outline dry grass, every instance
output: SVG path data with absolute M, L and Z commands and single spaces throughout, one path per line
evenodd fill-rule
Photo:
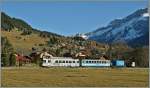
M 42 38 L 37 35 L 39 34 L 34 34 L 23 36 L 20 34 L 23 32 L 18 32 L 14 30 L 10 32 L 5 31 L 1 31 L 2 36 L 6 36 L 11 43 L 13 45 L 14 49 L 21 49 L 25 51 L 31 51 L 31 49 L 34 45 L 35 46 L 36 43 L 37 47 L 40 47 L 37 45 L 42 44 L 46 44 L 46 41 L 49 39 L 45 38 Z M 17 39 L 16 37 L 21 37 L 21 39 Z
M 12 86 L 33 87 L 37 86 L 50 87 L 74 87 L 78 86 L 83 87 L 124 87 L 147 87 L 148 85 L 148 69 L 129 69 L 125 68 L 119 69 L 101 68 L 12 68 L 8 69 L 2 69 L 2 86 L 8 86 L 6 87 Z

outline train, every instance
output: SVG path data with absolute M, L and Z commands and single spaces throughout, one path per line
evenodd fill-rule
M 76 59 L 69 57 L 53 57 L 51 58 L 43 58 L 42 65 L 44 67 L 125 67 L 125 61 L 120 59 L 114 60 L 108 60 L 94 59 L 83 59 L 79 60 L 81 59 Z

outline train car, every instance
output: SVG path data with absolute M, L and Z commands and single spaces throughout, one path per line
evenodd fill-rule
M 52 57 L 50 58 L 43 58 L 43 61 L 42 66 L 45 67 L 77 67 L 81 66 L 82 67 L 112 67 L 110 66 L 115 67 L 125 67 L 125 61 L 123 60 L 118 60 L 120 59 L 116 60 L 114 60 L 110 61 L 112 60 L 107 60 L 93 59 L 82 59 L 80 63 L 79 59 L 74 59 L 70 57 Z
M 75 59 L 67 57 L 68 58 L 64 57 L 53 57 L 51 58 L 43 58 L 43 62 L 42 66 L 47 67 L 61 66 L 62 67 L 79 67 L 79 59 Z
M 94 59 L 96 60 L 90 59 L 83 59 L 81 65 L 83 67 L 110 67 L 111 63 L 111 61 L 109 60 L 98 60 Z
M 125 67 L 125 61 L 123 60 L 112 60 L 111 64 L 112 62 L 111 66 L 116 67 Z

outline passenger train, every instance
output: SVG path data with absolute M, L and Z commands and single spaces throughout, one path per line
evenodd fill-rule
M 124 67 L 125 65 L 124 60 L 112 60 L 114 61 L 108 60 L 93 59 L 84 59 L 80 60 L 78 59 L 74 59 L 70 57 L 54 57 L 50 58 L 43 58 L 43 62 L 42 65 L 44 67 L 109 67 L 113 66 L 120 67 Z

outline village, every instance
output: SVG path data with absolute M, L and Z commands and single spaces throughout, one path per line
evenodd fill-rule
M 89 54 L 88 54 L 86 49 L 85 48 L 81 48 L 80 51 L 74 54 L 73 54 L 70 52 L 65 53 L 62 57 L 56 56 L 54 56 L 44 48 L 42 51 L 37 51 L 37 50 L 33 48 L 33 52 L 28 56 L 23 56 L 25 55 L 17 53 L 13 54 L 15 55 L 16 63 L 15 61 L 15 66 L 28 66 L 29 64 L 33 64 L 33 63 L 37 65 L 37 66 L 46 67 L 50 67 L 50 62 L 54 64 L 58 63 L 56 64 L 58 65 L 52 65 L 54 66 L 72 66 L 72 64 L 67 64 L 70 63 L 75 63 L 74 59 L 75 60 L 79 61 L 76 64 L 78 65 L 73 65 L 74 67 L 78 66 L 79 67 L 83 66 L 83 63 L 86 62 L 87 62 L 86 64 L 87 68 L 88 66 L 97 67 L 110 67 L 114 66 L 123 67 L 135 67 L 135 62 L 131 61 L 126 61 L 121 58 L 115 58 L 114 60 L 105 54 L 106 53 L 99 54 L 94 58 L 90 58 Z M 86 36 L 82 35 L 83 34 L 79 34 L 75 37 L 83 40 L 86 40 L 87 39 Z M 63 60 L 64 60 L 62 65 L 60 65 L 61 62 L 55 61 L 56 60 L 60 60 L 58 59 Z M 105 63 L 105 61 L 109 61 L 109 63 Z M 69 60 L 73 61 L 71 62 L 67 61 Z M 85 60 L 90 60 L 89 64 L 88 61 Z M 100 60 L 98 61 L 97 62 L 96 64 L 96 59 L 97 60 Z M 102 64 L 98 63 L 98 62 L 100 61 L 101 63 Z M 63 47 L 65 46 L 64 44 Z M 59 62 L 59 65 L 58 64 Z

